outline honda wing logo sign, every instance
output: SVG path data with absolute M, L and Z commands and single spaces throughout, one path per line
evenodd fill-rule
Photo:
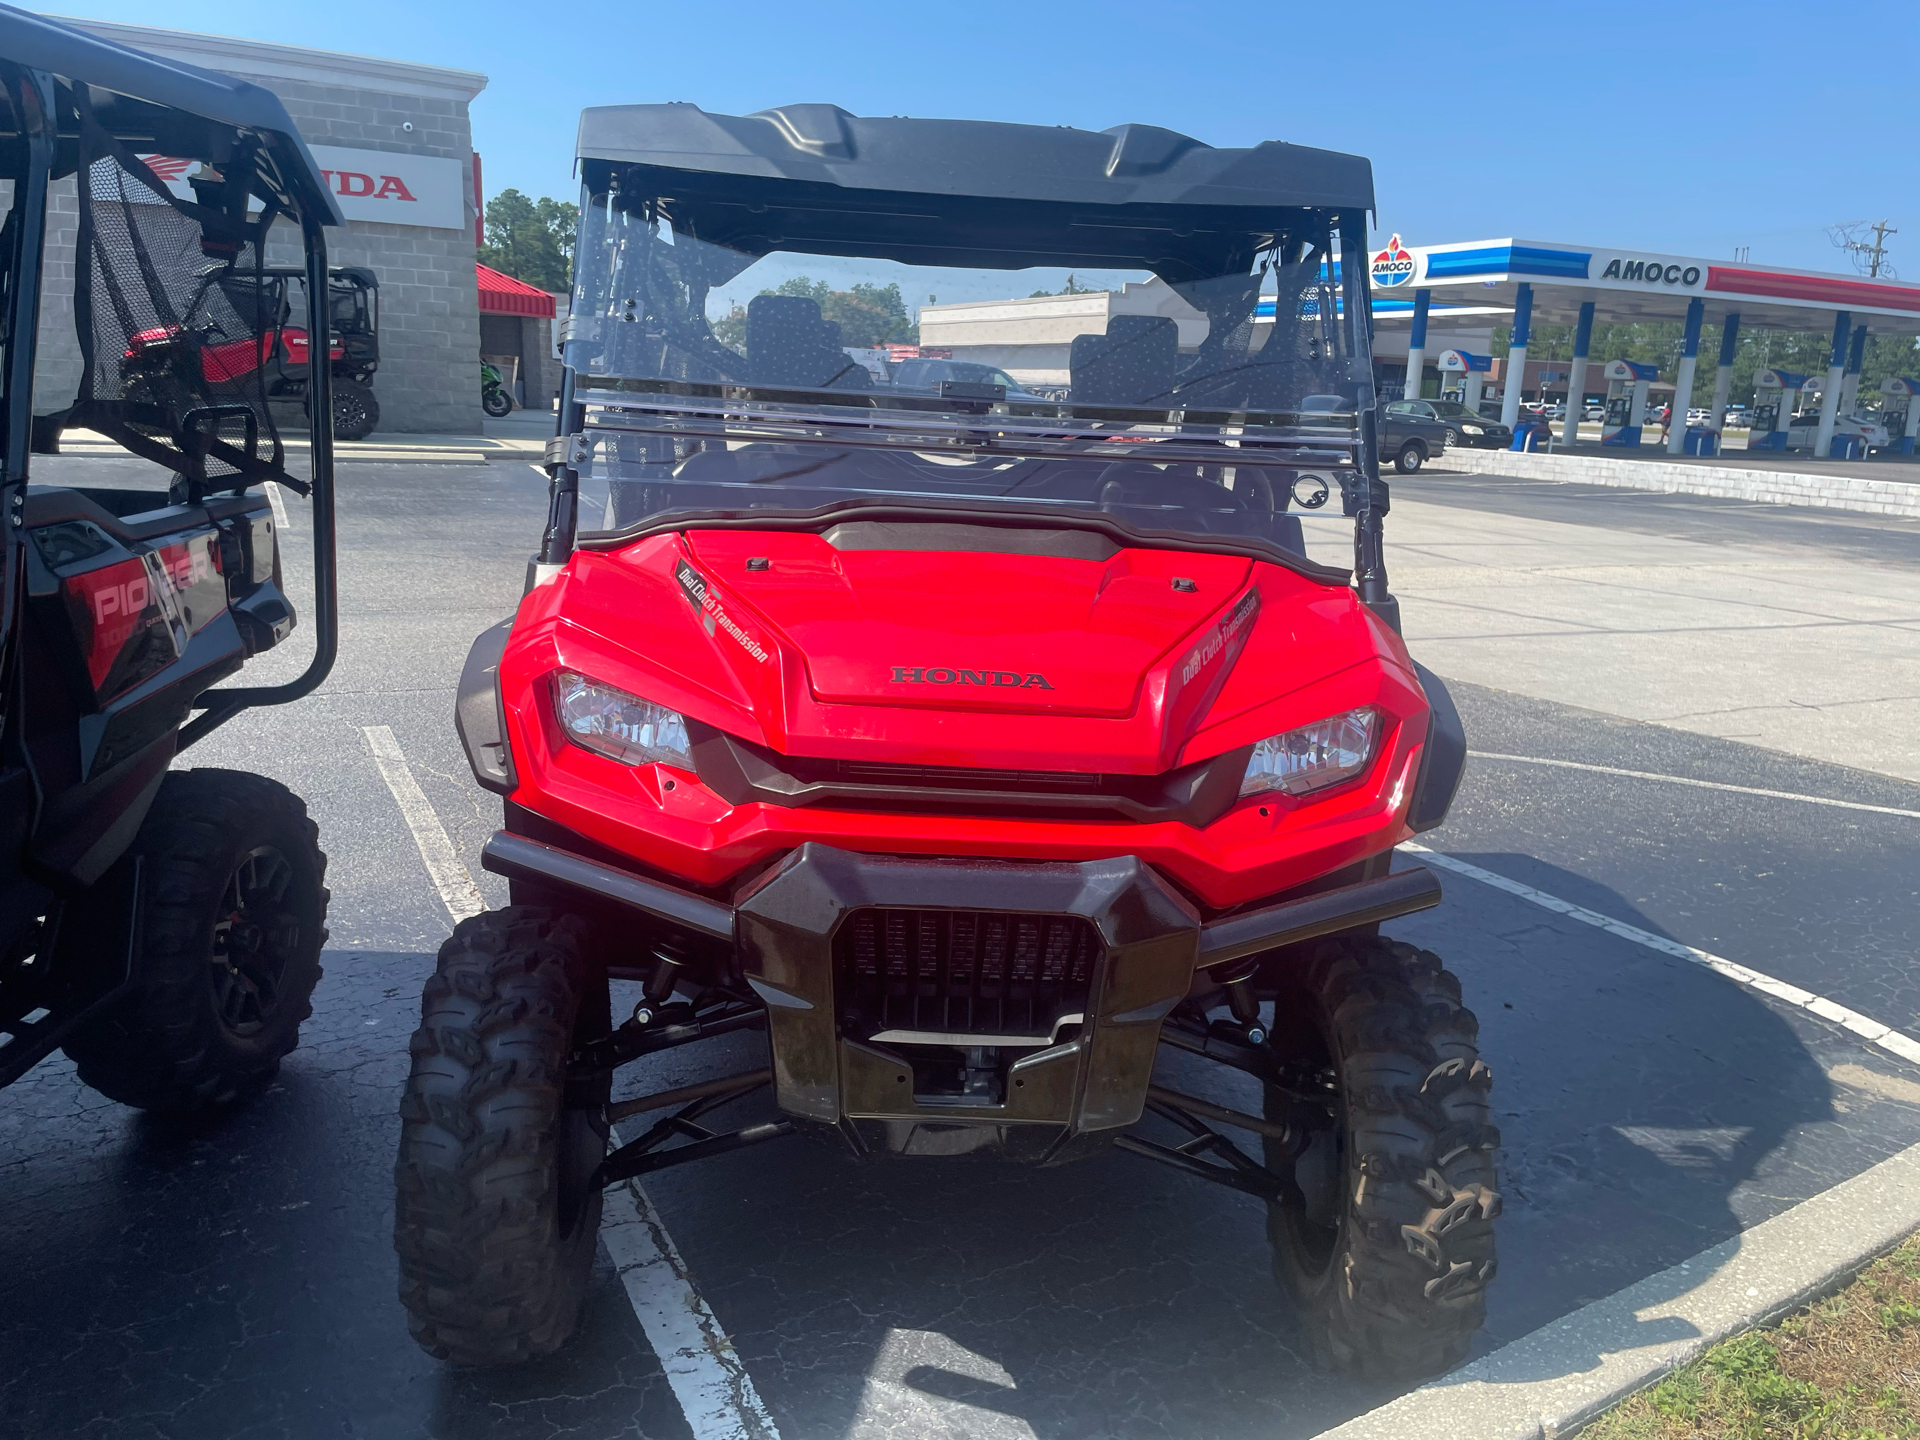
M 1415 257 L 1403 247 L 1400 235 L 1396 233 L 1391 238 L 1386 249 L 1375 254 L 1370 265 L 1371 282 L 1374 286 L 1391 288 L 1406 284 L 1413 279 L 1416 267 Z
M 469 178 L 466 165 L 462 160 L 403 152 L 373 151 L 316 146 L 309 149 L 346 220 L 467 230 Z M 187 177 L 201 172 L 201 162 L 159 154 L 140 157 L 176 197 L 192 202 L 195 198 Z

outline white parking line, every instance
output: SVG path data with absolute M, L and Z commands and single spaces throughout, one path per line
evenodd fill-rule
M 1794 792 L 1786 792 L 1676 776 L 1653 772 L 1645 772 L 1564 760 L 1477 751 L 1468 751 L 1471 758 L 1561 768 L 1805 803 L 1831 807 L 1920 819 L 1920 811 L 1848 801 Z
M 1537 905 L 1661 953 L 1699 964 L 1760 992 L 1796 1006 L 1844 1028 L 1872 1044 L 1911 1063 L 1920 1064 L 1920 1041 L 1837 1003 L 1724 958 L 1618 921 L 1475 865 L 1409 841 L 1398 848 L 1421 855 L 1430 863 L 1502 890 Z
M 637 1179 L 612 1186 L 605 1193 L 601 1238 L 618 1270 L 633 1308 L 685 1414 L 695 1440 L 779 1440 L 779 1433 L 733 1345 L 692 1283 L 687 1266 Z
M 456 922 L 483 912 L 488 907 L 464 865 L 460 861 L 442 824 L 414 777 L 389 726 L 363 726 L 373 757 L 408 826 L 438 894 Z
M 282 533 L 292 529 L 286 505 L 280 485 L 276 482 L 269 481 L 264 485 L 269 500 L 276 525 Z

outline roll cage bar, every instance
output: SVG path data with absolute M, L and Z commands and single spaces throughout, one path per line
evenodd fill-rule
M 74 174 L 84 162 L 83 115 L 117 147 L 223 163 L 243 154 L 251 161 L 241 184 L 222 184 L 229 225 L 244 225 L 250 196 L 300 224 L 309 333 L 327 336 L 329 280 L 324 226 L 345 223 L 311 156 L 276 96 L 247 82 L 141 53 L 0 4 L 0 90 L 11 113 L 0 117 L 0 166 L 15 180 L 12 210 L 0 242 L 6 348 L 0 403 L 0 545 L 6 548 L 0 608 L 0 686 L 11 693 L 25 580 L 23 514 L 35 435 L 33 393 L 49 189 L 53 181 Z M 338 605 L 330 367 L 319 365 L 310 380 L 310 486 L 303 486 L 312 505 L 316 651 L 302 675 L 281 685 L 209 690 L 195 702 L 201 712 L 181 728 L 177 744 L 182 750 L 246 708 L 289 703 L 310 694 L 329 674 L 338 650 Z M 220 218 L 205 203 L 182 208 L 207 214 L 210 227 Z M 258 477 L 230 476 L 237 494 Z

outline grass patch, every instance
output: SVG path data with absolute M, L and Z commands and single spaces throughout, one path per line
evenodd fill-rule
M 1582 1440 L 1920 1440 L 1920 1237 L 1914 1238 L 1865 1269 L 1847 1289 L 1792 1316 L 1771 1329 L 1749 1333 L 1714 1346 L 1702 1358 L 1625 1401 L 1581 1431 Z

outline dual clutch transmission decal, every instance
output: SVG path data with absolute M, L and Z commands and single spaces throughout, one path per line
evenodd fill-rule
M 765 663 L 769 658 L 769 652 L 726 613 L 704 578 L 682 557 L 676 560 L 675 577 L 687 598 L 699 613 L 702 624 L 710 636 L 718 629 L 725 632 L 758 662 Z
M 1259 607 L 1259 591 L 1252 588 L 1192 649 L 1181 663 L 1177 678 L 1178 687 L 1183 690 L 1224 654 L 1225 660 L 1219 670 L 1223 676 L 1241 652 Z

